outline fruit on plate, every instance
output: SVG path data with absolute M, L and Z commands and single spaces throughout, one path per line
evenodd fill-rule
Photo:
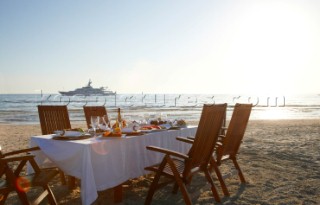
M 126 120 L 122 120 L 122 127 L 127 127 L 127 123 Z
M 153 126 L 154 129 L 162 129 L 161 126 Z
M 106 137 L 110 135 L 112 133 L 111 130 L 106 130 L 103 134 L 104 137 Z
M 116 136 L 121 136 L 122 134 L 121 128 L 119 127 L 117 127 L 113 129 L 113 135 Z
M 153 129 L 149 126 L 144 126 L 139 129 L 143 130 L 149 130 Z
M 151 125 L 147 126 L 143 126 L 139 129 L 144 130 L 151 130 L 162 129 L 160 126 L 156 125 Z

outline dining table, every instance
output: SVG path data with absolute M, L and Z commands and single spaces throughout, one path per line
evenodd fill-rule
M 46 135 L 32 136 L 30 142 L 30 146 L 39 146 L 41 150 L 33 152 L 36 161 L 41 168 L 51 167 L 56 166 L 66 174 L 74 177 L 80 179 L 81 200 L 83 204 L 88 205 L 93 203 L 98 198 L 98 191 L 102 191 L 111 188 L 118 188 L 119 193 L 119 186 L 128 180 L 148 174 L 143 168 L 162 161 L 164 154 L 147 150 L 145 146 L 158 146 L 183 153 L 187 153 L 192 145 L 175 139 L 178 137 L 187 137 L 195 135 L 197 127 L 186 127 L 184 128 L 169 130 L 157 130 L 136 134 L 138 135 L 123 135 L 120 137 L 108 137 L 98 136 L 73 140 L 60 140 L 56 139 L 54 134 Z M 122 199 L 122 194 L 120 193 L 120 202 Z M 28 172 L 33 172 L 29 168 Z

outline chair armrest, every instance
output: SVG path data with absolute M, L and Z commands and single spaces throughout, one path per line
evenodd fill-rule
M 179 152 L 174 151 L 158 147 L 154 146 L 149 146 L 145 147 L 149 150 L 150 150 L 162 153 L 169 155 L 170 155 L 184 159 L 189 159 L 189 156 L 181 153 Z
M 6 153 L 2 154 L 2 157 L 4 157 L 18 154 L 32 152 L 30 151 L 35 151 L 40 150 L 40 147 L 37 146 L 37 147 L 28 148 L 19 150 Z
M 0 161 L 7 162 L 5 163 L 10 162 L 18 161 L 27 160 L 27 161 L 32 159 L 36 156 L 32 155 L 24 155 L 26 156 L 21 156 L 11 157 L 1 158 Z
M 180 141 L 185 142 L 191 144 L 193 144 L 194 140 L 182 137 L 177 137 L 176 139 Z
M 194 140 L 196 138 L 194 137 L 189 137 L 191 136 L 187 137 L 187 139 Z

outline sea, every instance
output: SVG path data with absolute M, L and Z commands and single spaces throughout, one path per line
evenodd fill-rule
M 121 108 L 121 113 L 124 119 L 139 120 L 155 118 L 165 118 L 168 120 L 183 119 L 187 121 L 195 121 L 199 120 L 200 115 L 203 104 L 213 104 L 228 103 L 227 118 L 231 117 L 233 106 L 237 103 L 252 103 L 254 106 L 249 120 L 298 119 L 320 119 L 320 94 L 296 95 L 268 95 L 263 96 L 255 95 L 251 95 L 195 94 L 142 94 L 118 94 L 111 96 L 63 96 L 59 94 L 0 94 L 0 123 L 13 124 L 39 124 L 39 119 L 37 109 L 37 105 L 67 105 L 71 122 L 84 122 L 83 106 L 103 105 L 107 108 L 108 116 L 115 119 L 117 108 Z

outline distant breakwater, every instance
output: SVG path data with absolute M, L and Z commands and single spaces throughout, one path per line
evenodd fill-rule
M 142 107 L 196 107 L 201 106 L 204 104 L 227 103 L 230 107 L 237 103 L 251 103 L 255 106 L 262 107 L 282 107 L 286 106 L 286 96 L 267 96 L 263 97 L 255 96 L 245 96 L 237 95 L 235 96 L 229 95 L 229 98 L 223 97 L 223 101 L 221 96 L 209 95 L 193 95 L 157 94 L 117 94 L 109 96 L 84 96 L 78 95 L 70 96 L 66 96 L 50 94 L 51 95 L 42 95 L 38 102 L 41 104 L 52 103 L 79 104 L 83 106 L 90 104 L 99 104 L 104 105 L 110 107 Z
M 106 107 L 110 115 L 116 114 L 116 108 L 120 107 L 125 115 L 133 119 L 142 118 L 145 113 L 156 115 L 163 113 L 172 119 L 184 119 L 192 121 L 197 121 L 200 115 L 203 104 L 211 104 L 228 103 L 228 108 L 227 117 L 231 117 L 233 106 L 237 103 L 252 103 L 254 106 L 250 119 L 252 120 L 261 119 L 320 119 L 320 95 L 276 96 L 228 95 L 192 94 L 119 94 L 112 96 L 64 96 L 57 94 L 47 94 L 43 95 L 37 94 L 0 94 L 0 123 L 23 123 L 30 124 L 38 123 L 37 105 L 67 105 L 70 115 L 72 121 L 84 121 L 83 106 L 93 106 L 98 105 Z

